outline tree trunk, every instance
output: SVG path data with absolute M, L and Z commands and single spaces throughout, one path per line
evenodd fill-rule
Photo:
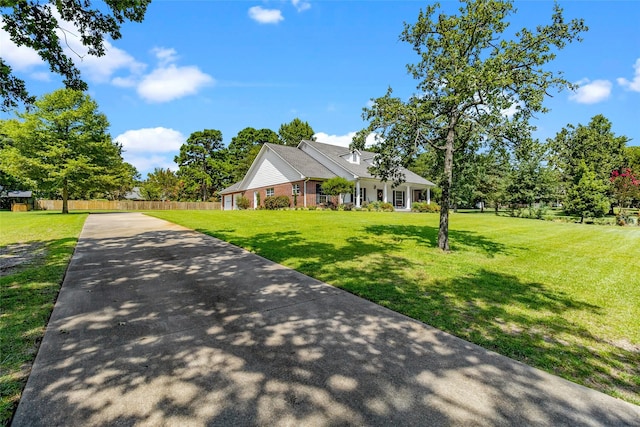
M 67 214 L 69 213 L 68 206 L 68 182 L 66 178 L 65 178 L 63 182 L 63 199 L 62 212 L 63 214 Z
M 438 238 L 438 247 L 444 251 L 449 251 L 448 226 L 450 198 L 450 191 L 452 184 L 453 155 L 454 151 L 454 141 L 455 135 L 453 126 L 451 126 L 447 134 L 445 149 L 444 166 L 444 178 L 442 184 L 442 201 L 440 215 L 440 220 Z

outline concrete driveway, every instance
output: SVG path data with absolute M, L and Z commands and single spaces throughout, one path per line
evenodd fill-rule
M 470 425 L 540 425 L 559 426 L 640 425 L 640 408 L 503 357 L 208 236 L 138 213 L 92 214 L 87 219 L 27 385 L 13 421 L 13 426 L 194 425 L 328 426 L 333 425 Z

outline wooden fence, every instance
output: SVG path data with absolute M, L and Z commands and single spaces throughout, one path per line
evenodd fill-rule
M 220 210 L 221 206 L 220 202 L 187 202 L 133 201 L 128 200 L 118 201 L 77 200 L 68 200 L 68 208 L 70 211 L 77 210 L 86 210 L 90 211 L 97 210 L 121 210 L 125 211 L 146 210 Z M 36 200 L 35 205 L 35 209 L 46 210 L 62 210 L 62 200 Z

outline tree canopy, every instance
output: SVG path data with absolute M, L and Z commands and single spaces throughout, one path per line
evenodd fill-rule
M 147 179 L 141 187 L 141 191 L 144 198 L 148 200 L 158 200 L 162 201 L 173 200 L 179 200 L 181 189 L 181 182 L 175 173 L 169 169 L 155 168 L 153 172 L 147 174 Z
M 18 114 L 19 119 L 5 121 L 1 123 L 2 133 L 7 136 L 0 155 L 0 167 L 5 173 L 29 182 L 39 190 L 61 193 L 63 200 L 63 214 L 68 212 L 67 201 L 70 193 L 84 194 L 96 191 L 106 192 L 115 190 L 126 191 L 122 186 L 133 182 L 133 176 L 138 174 L 132 166 L 124 163 L 121 155 L 122 149 L 118 143 L 112 141 L 108 131 L 109 124 L 105 115 L 99 112 L 97 103 L 88 95 L 76 90 L 68 89 L 61 89 L 46 95 L 36 101 L 31 111 Z
M 440 5 L 436 3 L 421 10 L 414 25 L 406 23 L 400 39 L 410 44 L 419 58 L 418 63 L 406 65 L 408 72 L 417 82 L 417 94 L 404 101 L 394 96 L 391 87 L 383 97 L 373 99 L 373 106 L 364 109 L 363 118 L 369 122 L 368 126 L 355 136 L 353 146 L 363 148 L 366 136 L 373 132 L 376 136 L 377 165 L 384 165 L 375 172 L 382 178 L 401 182 L 404 178 L 398 171 L 423 149 L 437 150 L 442 157 L 443 169 L 439 182 L 442 188 L 442 205 L 438 238 L 438 247 L 449 251 L 448 220 L 454 165 L 454 153 L 473 143 L 503 144 L 528 137 L 531 131 L 529 120 L 534 114 L 547 111 L 542 100 L 554 89 L 560 89 L 572 85 L 560 74 L 545 70 L 545 65 L 554 59 L 558 50 L 579 37 L 586 27 L 580 18 L 566 23 L 561 8 L 555 4 L 549 25 L 537 25 L 533 30 L 524 28 L 516 32 L 509 39 L 508 17 L 515 12 L 513 2 L 508 0 L 463 0 L 458 14 L 448 15 L 439 11 Z
M 340 204 L 340 200 L 339 196 L 343 194 L 352 193 L 354 186 L 353 182 L 349 181 L 343 177 L 337 176 L 324 181 L 321 185 L 322 192 L 327 195 L 331 196 L 338 197 L 338 204 Z
M 251 127 L 247 127 L 239 132 L 237 136 L 233 137 L 228 147 L 228 154 L 229 160 L 232 170 L 232 182 L 236 182 L 242 179 L 250 167 L 253 161 L 264 143 L 281 144 L 278 135 L 273 131 L 269 129 L 256 129 Z
M 219 190 L 229 181 L 230 170 L 226 160 L 226 154 L 222 134 L 219 130 L 211 129 L 193 132 L 180 148 L 180 153 L 174 158 L 179 167 L 177 174 L 184 182 L 184 191 L 187 198 L 206 201 L 213 196 L 214 191 Z
M 315 133 L 307 121 L 304 122 L 298 118 L 294 118 L 291 122 L 282 124 L 279 129 L 278 133 L 281 143 L 281 144 L 289 146 L 297 146 L 303 139 L 310 140 L 316 140 L 313 136 Z
M 82 91 L 87 89 L 86 83 L 81 79 L 80 72 L 71 59 L 64 51 L 65 39 L 68 31 L 60 26 L 60 19 L 72 23 L 79 34 L 80 41 L 88 50 L 87 54 L 100 57 L 105 54 L 105 35 L 114 40 L 121 38 L 120 27 L 125 21 L 142 22 L 150 0 L 104 0 L 105 7 L 92 5 L 91 0 L 76 1 L 2 0 L 0 14 L 4 30 L 9 34 L 11 40 L 19 46 L 26 46 L 34 49 L 49 66 L 51 71 L 63 76 L 65 87 Z M 29 95 L 25 82 L 14 75 L 10 66 L 0 56 L 0 93 L 3 98 L 2 109 L 6 110 L 17 107 L 20 102 L 31 104 L 36 100 Z

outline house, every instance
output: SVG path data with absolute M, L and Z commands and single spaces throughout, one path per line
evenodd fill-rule
M 237 209 L 237 198 L 244 196 L 250 201 L 250 209 L 260 206 L 266 197 L 283 195 L 290 198 L 292 207 L 309 207 L 324 204 L 330 201 L 328 196 L 322 193 L 321 187 L 322 181 L 339 176 L 353 182 L 355 191 L 343 198 L 343 203 L 353 203 L 357 208 L 366 202 L 380 201 L 392 203 L 397 210 L 410 209 L 413 201 L 430 201 L 430 189 L 436 185 L 408 170 L 403 170 L 406 182 L 394 188 L 393 183 L 381 181 L 369 172 L 368 168 L 374 164 L 376 154 L 372 152 L 355 150 L 343 147 L 303 139 L 298 146 L 294 147 L 265 143 L 243 179 L 220 192 L 223 210 Z

